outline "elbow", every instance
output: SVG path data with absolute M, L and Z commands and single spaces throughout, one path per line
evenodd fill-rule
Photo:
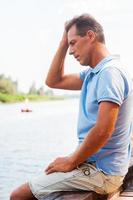
M 51 84 L 50 83 L 46 78 L 45 83 L 48 87 L 51 87 Z
M 100 131 L 99 134 L 100 139 L 101 137 L 105 139 L 106 140 L 108 140 L 112 135 L 113 131 L 109 131 L 105 130 L 106 131 L 102 130 L 104 131 Z
M 105 127 L 97 127 L 98 129 L 98 134 L 100 138 L 101 138 L 101 137 L 106 139 L 107 140 L 111 137 L 114 131 L 114 128 L 107 127 L 103 126 Z
M 50 81 L 47 79 L 46 78 L 45 83 L 46 85 L 51 88 L 54 88 L 54 84 Z
M 48 87 L 58 89 L 60 89 L 61 81 L 61 80 L 56 78 L 55 80 L 55 78 L 51 78 L 47 77 L 45 81 L 45 83 Z

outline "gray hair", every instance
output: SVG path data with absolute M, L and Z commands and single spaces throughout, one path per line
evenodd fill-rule
M 76 26 L 77 34 L 83 37 L 84 36 L 85 36 L 88 30 L 91 30 L 96 33 L 97 40 L 102 43 L 105 43 L 105 39 L 103 31 L 103 27 L 100 24 L 100 23 L 95 20 L 95 18 L 88 14 L 83 14 L 79 16 L 77 16 L 73 18 L 69 21 L 66 23 L 65 28 L 66 32 L 68 32 L 70 28 L 74 25 Z

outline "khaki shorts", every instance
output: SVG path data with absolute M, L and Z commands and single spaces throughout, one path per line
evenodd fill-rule
M 35 197 L 39 200 L 43 199 L 45 197 L 49 194 L 53 192 L 66 191 L 77 191 L 81 190 L 88 191 L 94 191 L 101 194 L 105 194 L 110 193 L 118 189 L 122 184 L 124 177 L 122 176 L 115 176 L 107 175 L 102 172 L 97 170 L 97 169 L 94 165 L 86 163 L 85 163 L 81 165 L 81 166 L 74 170 L 70 172 L 65 173 L 57 172 L 59 173 L 54 173 L 47 175 L 45 173 L 38 177 L 37 177 L 29 182 L 29 185 L 32 192 Z

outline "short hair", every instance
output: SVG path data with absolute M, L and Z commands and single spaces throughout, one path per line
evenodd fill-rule
M 77 16 L 73 18 L 69 21 L 66 23 L 65 28 L 66 32 L 68 32 L 70 28 L 74 25 L 76 26 L 77 34 L 83 37 L 84 36 L 85 36 L 88 30 L 91 30 L 95 32 L 96 34 L 97 40 L 102 43 L 105 43 L 105 39 L 103 31 L 103 28 L 99 22 L 97 22 L 95 18 L 88 14 L 83 14 L 79 16 Z

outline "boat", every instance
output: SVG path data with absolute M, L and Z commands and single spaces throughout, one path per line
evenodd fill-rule
M 21 109 L 21 112 L 32 112 L 32 111 L 29 107 L 29 99 L 27 98 L 26 97 L 25 102 L 24 108 Z
M 21 112 L 32 112 L 32 110 L 31 110 L 27 108 L 28 109 L 21 109 Z

